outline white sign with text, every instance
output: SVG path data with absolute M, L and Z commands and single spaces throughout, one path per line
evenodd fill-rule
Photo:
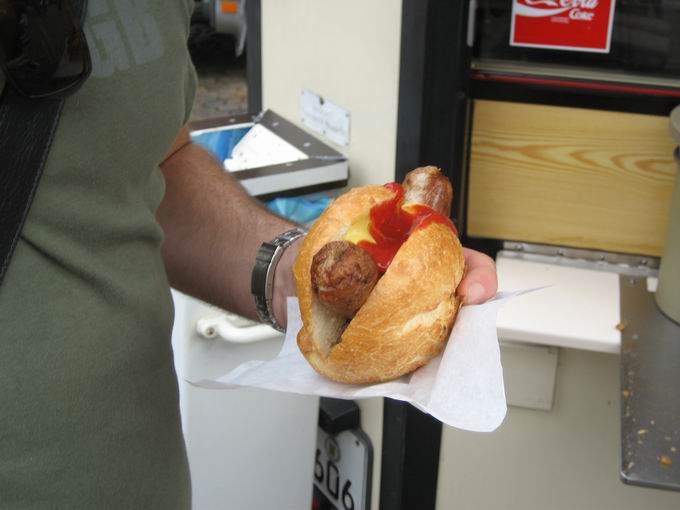
M 333 142 L 346 147 L 349 146 L 350 128 L 350 113 L 337 105 L 312 92 L 302 89 L 300 99 L 301 120 L 304 125 L 313 131 L 325 136 Z

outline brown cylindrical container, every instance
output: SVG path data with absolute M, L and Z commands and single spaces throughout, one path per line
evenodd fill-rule
M 676 322 L 680 323 L 680 105 L 671 112 L 671 134 L 678 146 L 675 151 L 675 155 L 678 166 L 669 219 L 668 232 L 666 239 L 663 256 L 661 261 L 656 299 L 657 304 L 664 314 Z

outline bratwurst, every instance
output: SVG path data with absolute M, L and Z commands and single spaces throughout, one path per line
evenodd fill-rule
M 444 216 L 450 216 L 453 193 L 451 184 L 448 178 L 442 174 L 440 170 L 434 166 L 426 166 L 417 168 L 408 173 L 405 178 L 403 184 L 405 195 L 404 199 L 405 203 L 417 203 L 425 205 L 429 207 L 436 212 Z
M 372 257 L 364 250 L 352 242 L 346 241 L 333 241 L 323 246 L 313 258 L 311 269 L 313 290 L 324 304 L 346 318 L 351 319 L 366 300 L 380 276 L 378 268 Z
M 312 287 L 323 304 L 348 319 L 352 319 L 367 299 L 380 276 L 380 271 L 375 261 L 364 249 L 349 241 L 333 241 L 322 247 L 314 256 L 311 268 Z M 447 218 L 450 214 L 453 191 L 450 181 L 434 166 L 416 168 L 407 174 L 403 183 L 405 204 L 422 204 Z

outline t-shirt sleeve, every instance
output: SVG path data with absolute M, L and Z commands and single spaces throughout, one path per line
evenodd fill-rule
M 196 93 L 198 79 L 195 68 L 190 59 L 189 59 L 185 78 L 184 91 L 185 108 L 184 123 L 185 124 L 189 121 Z

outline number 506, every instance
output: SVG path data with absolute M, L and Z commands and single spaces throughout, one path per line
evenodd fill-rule
M 321 454 L 321 450 L 317 448 L 316 451 L 314 473 L 315 480 L 320 484 L 325 487 L 329 494 L 338 502 L 342 503 L 344 510 L 354 510 L 354 499 L 350 492 L 351 484 L 351 480 L 346 480 L 340 492 L 340 477 L 338 468 L 334 462 L 328 459 L 325 466 L 322 463 L 320 458 Z

